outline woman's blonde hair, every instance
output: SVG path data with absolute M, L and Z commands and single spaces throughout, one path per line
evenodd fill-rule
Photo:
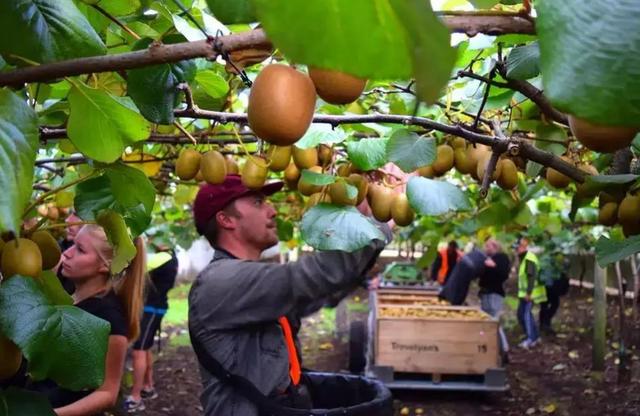
M 128 267 L 121 273 L 115 276 L 111 275 L 112 286 L 125 309 L 128 325 L 128 340 L 133 341 L 138 338 L 140 331 L 140 319 L 144 302 L 143 295 L 146 273 L 146 251 L 144 242 L 141 237 L 136 237 L 134 241 L 136 249 L 136 255 L 131 261 Z M 89 224 L 82 227 L 81 232 L 86 232 L 92 235 L 95 239 L 96 243 L 94 247 L 101 260 L 110 268 L 114 255 L 114 251 L 108 240 L 103 228 L 97 225 Z

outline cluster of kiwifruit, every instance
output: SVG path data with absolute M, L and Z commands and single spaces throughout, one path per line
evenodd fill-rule
M 611 193 L 602 191 L 599 195 L 599 209 L 598 222 L 603 225 L 610 226 L 620 225 L 625 236 L 628 237 L 640 234 L 640 195 L 631 192 L 627 193 L 621 192 Z
M 479 144 L 468 144 L 466 140 L 462 138 L 455 138 L 446 143 L 437 146 L 436 151 L 436 158 L 432 164 L 418 169 L 417 173 L 424 177 L 430 178 L 442 176 L 454 167 L 461 174 L 470 175 L 475 179 L 481 182 L 484 176 L 491 154 L 491 148 L 487 146 Z M 498 161 L 492 176 L 492 181 L 495 181 L 502 189 L 509 190 L 513 189 L 517 186 L 518 180 L 518 167 L 514 161 L 506 157 L 501 157 Z
M 552 168 L 546 168 L 545 178 L 551 186 L 557 189 L 562 189 L 567 188 L 572 181 L 572 179 L 558 171 Z M 577 162 L 574 159 L 575 155 L 566 154 L 560 157 L 565 162 L 578 168 L 588 175 L 598 175 L 599 173 L 597 169 L 589 163 Z M 576 184 L 576 194 L 586 197 L 588 192 L 585 183 L 580 184 Z
M 210 150 L 202 154 L 196 150 L 188 148 L 182 150 L 176 162 L 175 168 L 175 172 L 178 177 L 183 180 L 189 180 L 194 179 L 197 181 L 205 181 L 211 184 L 218 184 L 222 183 L 228 174 L 238 174 L 239 170 L 238 166 L 234 159 L 230 156 L 224 157 L 222 153 L 216 150 Z
M 489 320 L 492 318 L 481 310 L 470 309 L 464 310 L 455 310 L 443 308 L 431 307 L 418 307 L 406 306 L 402 307 L 388 306 L 379 307 L 378 313 L 378 317 L 383 318 L 414 318 L 437 319 L 473 320 Z

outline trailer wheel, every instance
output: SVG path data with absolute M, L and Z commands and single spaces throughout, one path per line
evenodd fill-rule
M 365 356 L 367 336 L 365 322 L 361 321 L 355 321 L 350 324 L 349 335 L 349 371 L 354 374 L 359 374 L 365 371 L 364 370 L 366 365 L 366 356 Z

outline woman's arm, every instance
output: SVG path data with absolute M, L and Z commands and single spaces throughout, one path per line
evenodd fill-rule
M 128 341 L 126 337 L 119 335 L 111 335 L 109 338 L 105 364 L 105 379 L 102 385 L 98 389 L 87 396 L 77 401 L 66 406 L 55 409 L 57 416 L 83 416 L 90 415 L 104 411 L 114 406 L 117 400 L 123 373 Z

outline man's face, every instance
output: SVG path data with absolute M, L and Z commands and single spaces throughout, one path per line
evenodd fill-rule
M 276 212 L 272 205 L 266 201 L 265 196 L 259 193 L 254 193 L 241 197 L 234 201 L 234 210 L 236 215 L 231 214 L 235 225 L 234 232 L 243 240 L 251 244 L 260 250 L 264 250 L 278 243 L 277 231 L 275 218 Z
M 485 243 L 485 253 L 490 256 L 492 256 L 496 254 L 497 250 L 497 248 L 493 241 L 489 240 L 486 242 Z
M 528 248 L 528 241 L 524 239 L 521 239 L 519 243 L 517 248 L 517 252 L 518 254 L 522 254 L 526 252 Z

